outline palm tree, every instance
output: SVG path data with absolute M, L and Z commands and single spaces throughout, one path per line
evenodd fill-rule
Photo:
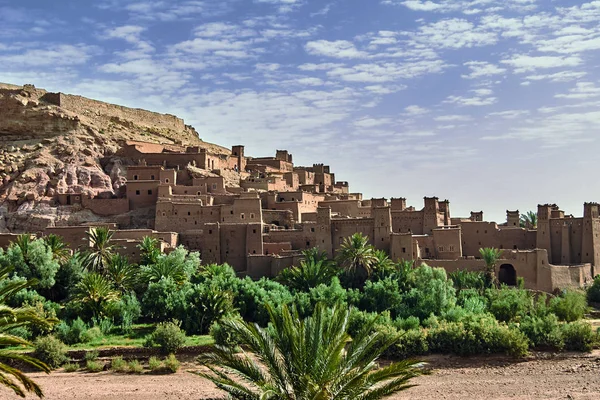
M 105 227 L 97 227 L 87 233 L 90 243 L 90 249 L 87 251 L 84 264 L 89 271 L 103 272 L 113 255 L 116 247 L 110 243 L 114 232 Z
M 51 251 L 55 260 L 62 264 L 67 261 L 71 253 L 67 245 L 64 241 L 62 237 L 54 234 L 50 234 L 43 239 L 46 245 Z
M 126 257 L 115 253 L 110 260 L 105 271 L 105 276 L 110 279 L 117 289 L 124 293 L 133 289 L 137 282 L 137 273 L 138 269 L 130 263 Z
M 81 302 L 89 308 L 95 318 L 101 316 L 107 303 L 118 300 L 120 294 L 114 287 L 110 281 L 105 277 L 95 272 L 91 272 L 84 275 L 82 279 L 75 287 L 74 294 L 72 300 Z
M 333 277 L 337 275 L 338 271 L 337 267 L 332 261 L 328 259 L 325 252 L 321 252 L 316 248 L 303 251 L 304 259 L 300 262 L 300 266 L 298 266 L 282 270 L 277 279 L 281 283 L 295 290 L 308 292 L 310 289 L 322 284 L 329 284 Z
M 408 381 L 424 372 L 421 368 L 422 364 L 412 360 L 402 361 L 380 368 L 377 362 L 381 354 L 396 341 L 378 332 L 372 333 L 373 323 L 369 324 L 353 339 L 347 333 L 350 311 L 347 307 L 339 306 L 329 309 L 322 304 L 318 304 L 312 316 L 302 321 L 296 310 L 283 306 L 281 314 L 276 314 L 270 306 L 271 329 L 264 329 L 237 319 L 226 319 L 221 324 L 238 339 L 243 347 L 254 354 L 237 353 L 235 347 L 215 345 L 212 353 L 201 356 L 198 360 L 209 369 L 211 373 L 199 373 L 235 399 L 288 400 L 307 399 L 338 400 L 363 400 L 380 399 L 413 386 Z
M 25 397 L 27 391 L 43 398 L 43 391 L 37 384 L 17 368 L 12 365 L 16 363 L 24 364 L 47 373 L 51 371 L 50 367 L 36 358 L 6 348 L 18 346 L 33 346 L 30 342 L 11 334 L 12 329 L 25 326 L 36 326 L 42 328 L 48 328 L 57 321 L 53 319 L 44 319 L 32 308 L 12 308 L 6 305 L 6 301 L 14 294 L 23 289 L 31 287 L 35 282 L 10 281 L 5 283 L 12 271 L 12 267 L 0 268 L 0 377 L 0 384 L 10 389 L 18 396 Z
M 140 265 L 149 265 L 157 263 L 159 257 L 161 253 L 159 246 L 159 242 L 156 238 L 145 236 L 142 241 L 137 247 L 141 250 L 141 258 Z
M 537 213 L 536 213 L 532 211 L 529 211 L 525 214 L 521 215 L 520 220 L 520 226 L 524 228 L 535 229 L 537 229 L 537 223 L 538 219 L 537 217 Z
M 502 254 L 502 250 L 494 248 L 480 248 L 479 253 L 480 251 L 481 256 L 485 263 L 486 267 L 486 279 L 489 286 L 493 287 L 497 287 L 498 285 L 496 273 L 496 266 Z
M 363 235 L 362 233 L 354 233 L 350 238 L 345 238 L 337 254 L 337 259 L 340 266 L 350 274 L 354 274 L 359 270 L 369 275 L 371 274 L 373 266 L 377 261 L 375 254 L 375 250 L 372 246 L 368 244 L 368 237 Z
M 31 244 L 33 241 L 32 236 L 28 234 L 20 234 L 11 245 L 18 247 L 19 248 L 24 259 L 26 263 L 29 259 L 29 252 L 31 248 Z

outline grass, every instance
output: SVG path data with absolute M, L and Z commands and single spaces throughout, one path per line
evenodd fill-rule
M 118 372 L 123 373 L 128 371 L 128 366 L 126 361 L 124 361 L 122 356 L 117 356 L 112 359 L 111 364 L 111 370 L 115 372 Z
M 86 364 L 86 370 L 89 372 L 93 372 L 93 373 L 102 371 L 104 368 L 104 363 L 97 361 L 87 361 Z
M 93 340 L 87 343 L 81 343 L 69 346 L 69 350 L 95 349 L 115 347 L 143 347 L 147 335 L 153 332 L 155 328 L 155 324 L 135 324 L 132 333 L 125 335 L 107 335 Z M 194 336 L 188 336 L 186 339 L 186 346 L 201 346 L 212 345 L 214 342 L 210 335 L 198 335 Z
M 63 365 L 64 371 L 68 373 L 76 372 L 79 369 L 79 365 L 76 363 L 68 363 Z
M 143 367 L 141 363 L 137 360 L 133 360 L 127 363 L 129 372 L 131 373 L 135 373 L 139 374 L 143 372 Z

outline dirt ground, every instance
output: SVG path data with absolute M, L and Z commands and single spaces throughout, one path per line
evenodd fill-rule
M 395 400 L 408 399 L 600 399 L 600 350 L 590 354 L 553 355 L 546 353 L 537 354 L 519 363 L 503 357 L 476 358 L 438 357 L 425 358 L 433 370 L 433 375 L 420 377 L 414 381 L 418 386 L 390 398 Z M 81 372 L 66 373 L 59 370 L 50 375 L 30 374 L 43 388 L 48 400 L 114 400 L 118 399 L 139 400 L 152 400 L 156 399 L 173 400 L 195 399 L 200 400 L 218 399 L 225 397 L 208 382 L 199 377 L 184 371 L 196 368 L 193 363 L 186 363 L 179 373 L 172 375 L 131 375 L 103 372 L 94 374 Z M 18 399 L 4 389 L 0 389 L 0 399 Z

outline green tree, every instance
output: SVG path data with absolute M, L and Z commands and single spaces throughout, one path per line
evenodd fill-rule
M 369 238 L 361 233 L 354 233 L 350 238 L 345 238 L 337 254 L 337 259 L 338 263 L 347 273 L 352 274 L 363 273 L 368 276 L 371 274 L 373 267 L 377 261 L 374 248 L 368 242 Z
M 102 316 L 106 305 L 111 302 L 118 300 L 120 295 L 109 280 L 105 277 L 95 272 L 91 272 L 84 275 L 82 279 L 75 288 L 72 300 L 81 302 L 92 311 L 93 316 L 97 318 Z
M 481 256 L 485 263 L 486 271 L 486 279 L 488 286 L 493 287 L 498 287 L 498 283 L 496 271 L 496 267 L 499 260 L 502 255 L 502 250 L 493 248 L 480 248 L 479 252 Z
M 312 288 L 316 287 L 321 284 L 329 285 L 333 277 L 337 275 L 338 271 L 337 267 L 327 256 L 326 252 L 321 252 L 316 248 L 303 251 L 304 259 L 300 262 L 300 266 L 298 266 L 282 270 L 276 280 L 294 290 L 307 292 Z
M 115 252 L 116 247 L 111 242 L 114 232 L 106 227 L 97 227 L 87 233 L 90 244 L 90 248 L 86 253 L 84 264 L 88 271 L 103 273 Z
M 528 211 L 527 213 L 521 215 L 520 218 L 520 226 L 524 228 L 533 229 L 537 229 L 537 223 L 538 219 L 537 217 L 537 213 L 532 211 Z
M 147 265 L 156 264 L 161 254 L 161 251 L 159 245 L 159 241 L 155 238 L 149 236 L 145 236 L 142 241 L 137 247 L 141 250 L 141 258 L 140 265 Z
M 198 253 L 194 252 L 189 252 L 180 245 L 177 249 L 166 255 L 164 254 L 160 256 L 155 264 L 148 265 L 141 267 L 141 274 L 142 278 L 146 283 L 157 282 L 164 278 L 171 278 L 175 283 L 182 284 L 187 282 L 194 273 L 198 271 L 200 264 L 200 259 Z
M 409 380 L 423 373 L 420 363 L 410 360 L 398 362 L 379 368 L 377 361 L 381 354 L 397 340 L 373 331 L 373 323 L 369 324 L 353 338 L 347 333 L 350 311 L 347 307 L 339 306 L 330 309 L 319 303 L 311 317 L 302 320 L 294 309 L 283 307 L 280 313 L 276 313 L 269 307 L 272 329 L 264 329 L 237 319 L 224 320 L 221 324 L 234 335 L 241 345 L 254 355 L 237 352 L 235 347 L 216 345 L 212 353 L 201 356 L 200 361 L 212 372 L 198 374 L 213 382 L 216 386 L 225 391 L 234 399 L 276 399 L 280 400 L 313 399 L 331 400 L 338 399 L 380 399 L 412 386 Z
M 43 391 L 37 384 L 16 367 L 14 363 L 24 364 L 47 373 L 51 371 L 50 367 L 34 357 L 8 349 L 17 346 L 32 346 L 32 343 L 10 333 L 13 329 L 18 328 L 36 326 L 42 328 L 48 328 L 57 321 L 43 318 L 32 308 L 12 308 L 6 305 L 7 300 L 16 293 L 31 286 L 35 283 L 31 281 L 17 281 L 5 282 L 12 271 L 12 267 L 2 267 L 0 271 L 0 376 L 0 384 L 10 389 L 18 396 L 25 397 L 26 393 L 31 393 L 43 398 Z
M 137 268 L 129 263 L 127 257 L 115 253 L 111 258 L 108 264 L 104 275 L 109 278 L 117 289 L 124 293 L 133 290 L 137 280 Z
M 59 269 L 59 263 L 55 260 L 51 251 L 46 245 L 43 240 L 31 239 L 30 235 L 20 235 L 9 247 L 6 252 L 2 256 L 0 261 L 3 266 L 10 266 L 14 267 L 14 273 L 19 276 L 28 279 L 36 279 L 38 288 L 47 289 L 55 285 L 55 277 Z
M 55 260 L 59 262 L 62 265 L 68 260 L 71 253 L 67 245 L 64 241 L 62 237 L 54 234 L 51 234 L 43 238 L 46 245 L 50 250 Z

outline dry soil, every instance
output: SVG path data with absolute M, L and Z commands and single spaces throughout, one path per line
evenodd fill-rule
M 600 351 L 585 355 L 573 354 L 566 355 L 538 354 L 520 362 L 504 358 L 485 358 L 431 357 L 426 359 L 434 374 L 414 379 L 417 386 L 390 398 L 396 400 L 405 399 L 600 399 Z M 193 363 L 185 363 L 180 373 L 172 375 L 131 375 L 108 372 L 94 373 L 66 373 L 60 370 L 49 375 L 35 373 L 30 375 L 43 387 L 48 400 L 103 400 L 124 399 L 139 400 L 212 399 L 223 398 L 222 394 L 208 382 L 199 377 L 184 371 L 196 368 Z M 11 395 L 4 389 L 0 389 L 0 398 L 13 400 L 18 398 Z

